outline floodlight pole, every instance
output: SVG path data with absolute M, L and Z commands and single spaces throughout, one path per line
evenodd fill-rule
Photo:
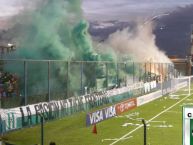
M 147 131 L 146 127 L 147 127 L 146 123 L 144 119 L 142 119 L 142 122 L 144 126 L 144 145 L 146 145 L 146 140 L 147 136 L 146 135 Z

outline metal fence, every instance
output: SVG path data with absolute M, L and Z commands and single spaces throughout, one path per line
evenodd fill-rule
M 70 62 L 55 60 L 0 60 L 0 73 L 1 71 L 0 80 L 0 98 L 1 96 L 0 108 L 8 108 L 37 103 L 40 102 L 48 102 L 52 100 L 60 100 L 69 98 L 73 96 L 79 96 L 96 92 L 103 91 L 130 85 L 139 82 L 148 82 L 154 80 L 158 82 L 162 80 L 166 81 L 174 76 L 178 75 L 174 68 L 173 64 L 169 63 L 159 63 L 147 62 L 143 63 L 139 62 L 97 62 L 91 61 L 93 62 L 72 61 Z M 13 91 L 11 93 L 7 93 L 9 87 L 11 83 L 8 78 L 7 82 L 4 77 L 8 74 L 15 77 L 17 81 Z

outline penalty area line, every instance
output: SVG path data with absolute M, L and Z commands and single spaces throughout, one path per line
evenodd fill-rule
M 150 122 L 161 115 L 166 112 L 180 103 L 192 95 L 192 94 L 189 95 L 188 93 L 188 95 L 179 101 L 168 108 L 164 110 L 158 114 L 153 117 L 149 120 L 146 122 L 149 123 Z M 141 125 L 134 129 L 128 133 L 124 135 L 109 145 L 113 145 L 117 143 L 125 138 L 130 135 L 134 132 L 141 128 L 142 126 L 143 128 L 143 124 L 141 124 Z

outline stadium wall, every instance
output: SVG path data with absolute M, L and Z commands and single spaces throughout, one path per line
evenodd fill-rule
M 123 113 L 140 106 L 146 104 L 159 98 L 166 94 L 173 92 L 180 89 L 188 86 L 188 84 L 187 80 L 178 82 L 176 82 L 176 79 L 172 79 L 163 83 L 162 83 L 159 90 L 142 96 L 136 98 L 132 98 L 125 101 L 106 108 L 89 113 L 86 116 L 86 125 L 89 126 L 105 120 L 122 114 Z M 147 91 L 152 87 L 152 88 L 156 87 L 153 81 L 149 85 L 145 84 L 147 85 L 144 84 L 144 90 L 148 90 Z M 109 114 L 110 111 L 110 116 Z
M 0 109 L 0 134 L 19 129 L 36 125 L 40 123 L 40 114 L 44 116 L 45 121 L 61 118 L 72 114 L 81 111 L 87 111 L 98 106 L 111 103 L 115 104 L 115 105 L 87 114 L 86 125 L 88 126 L 113 117 L 119 115 L 136 107 L 144 104 L 154 100 L 162 96 L 161 90 L 156 91 L 155 90 L 157 86 L 155 81 L 147 83 L 140 82 L 133 85 L 128 86 L 121 88 L 117 88 L 110 90 L 82 96 L 69 98 L 70 99 L 55 101 L 47 102 L 43 102 L 31 105 L 8 109 Z M 137 98 L 130 98 L 135 95 L 134 92 L 150 93 Z M 173 89 L 165 89 L 169 92 Z M 151 93 L 149 92 L 153 90 L 156 92 Z M 122 101 L 124 101 L 117 104 L 115 103 Z M 167 86 L 170 87 L 172 86 Z

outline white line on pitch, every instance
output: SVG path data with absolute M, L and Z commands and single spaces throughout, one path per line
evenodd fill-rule
M 150 122 L 164 113 L 172 108 L 186 99 L 192 95 L 191 93 L 190 95 L 188 95 L 173 105 L 161 112 L 146 122 L 149 123 Z M 120 138 L 109 145 L 113 145 L 120 141 L 124 138 L 125 138 L 134 132 L 144 126 L 142 124 L 130 132 L 124 135 Z
M 102 142 L 107 141 L 118 140 L 118 138 L 113 138 L 115 139 L 102 139 Z M 121 140 L 126 140 L 132 138 L 134 136 L 128 136 L 130 137 L 124 138 Z

